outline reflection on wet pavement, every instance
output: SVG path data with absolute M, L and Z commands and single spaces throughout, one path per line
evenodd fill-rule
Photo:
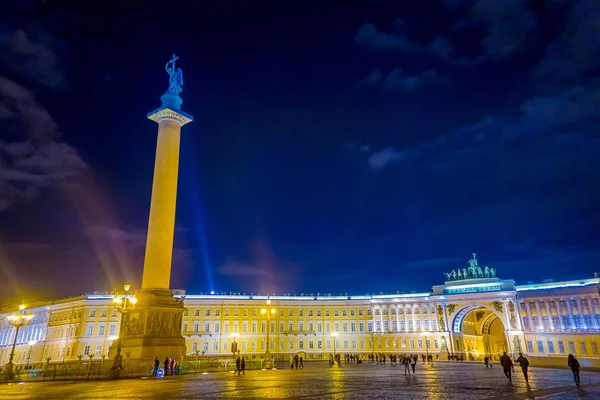
M 463 400 L 501 397 L 505 399 L 536 398 L 553 399 L 600 398 L 600 373 L 581 372 L 583 389 L 578 390 L 573 386 L 571 372 L 567 370 L 530 368 L 530 391 L 517 368 L 512 383 L 507 381 L 500 368 L 486 369 L 481 365 L 468 363 L 437 363 L 433 365 L 417 364 L 417 375 L 405 376 L 403 367 L 398 366 L 367 364 L 343 364 L 339 367 L 329 367 L 327 363 L 306 363 L 306 368 L 299 370 L 282 369 L 278 370 L 248 371 L 245 376 L 236 376 L 223 372 L 207 374 L 178 376 L 159 379 L 154 378 L 111 381 L 74 382 L 36 382 L 20 384 L 0 385 L 0 398 L 21 399 L 114 399 L 137 398 L 184 399 L 318 399 L 322 398 L 343 400 L 374 399 L 458 399 Z

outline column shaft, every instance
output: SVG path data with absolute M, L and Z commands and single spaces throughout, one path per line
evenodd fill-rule
M 169 289 L 172 257 L 177 189 L 181 124 L 176 119 L 164 118 L 159 121 L 159 126 L 150 213 L 143 274 L 142 283 L 142 289 Z

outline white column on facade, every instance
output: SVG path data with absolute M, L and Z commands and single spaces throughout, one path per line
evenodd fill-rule
M 590 312 L 594 329 L 598 330 L 599 328 L 597 318 L 595 318 L 596 314 L 595 308 L 594 306 L 594 302 L 592 298 L 587 298 L 588 305 Z
M 510 316 L 508 306 L 508 302 L 509 301 L 505 300 L 503 302 L 505 318 L 506 319 L 505 323 L 506 323 L 505 329 L 508 330 L 513 330 L 513 328 L 510 322 Z
M 388 306 L 388 329 L 391 333 L 393 331 L 392 326 L 392 312 L 393 306 L 389 305 L 391 306 Z
M 380 318 L 381 330 L 382 334 L 384 332 L 384 328 L 383 313 L 383 307 L 381 307 L 380 310 L 380 315 L 379 313 Z
M 374 306 L 372 309 L 372 313 L 373 323 L 372 321 L 373 326 L 372 328 L 372 332 L 376 333 L 377 332 L 376 325 L 376 309 Z
M 434 318 L 432 317 L 432 313 L 431 311 L 433 307 L 434 313 L 434 317 L 436 313 L 435 314 L 436 308 L 435 310 L 435 305 L 429 304 L 428 313 L 429 321 L 429 325 L 430 331 L 434 332 L 433 331 L 434 323 Z
M 453 331 L 453 327 L 450 326 L 450 322 L 447 313 L 447 306 L 445 302 L 443 305 L 443 317 L 445 326 L 449 334 L 448 343 L 450 353 L 454 353 L 454 344 Z
M 544 329 L 543 321 L 543 317 L 540 310 L 540 303 L 537 299 L 535 302 L 535 304 L 538 322 L 538 329 L 541 331 L 545 330 Z
M 553 331 L 555 329 L 554 324 L 553 317 L 549 301 L 545 301 L 547 312 L 548 317 L 549 316 L 550 327 Z
M 561 329 L 561 330 L 565 331 L 566 327 L 564 323 L 563 317 L 561 304 L 561 300 L 559 299 L 560 300 L 556 300 L 557 306 L 557 314 L 559 317 Z
M 527 300 L 524 302 L 527 314 L 527 316 L 529 328 L 530 331 L 535 331 L 535 327 L 533 327 L 533 320 L 531 311 L 530 306 L 530 302 Z
M 408 332 L 408 305 L 405 305 L 404 308 L 404 328 L 405 332 Z
M 412 312 L 413 332 L 416 331 L 416 323 L 415 308 L 416 308 L 414 303 L 413 302 L 412 308 Z
M 400 325 L 399 312 L 399 308 L 401 308 L 397 305 L 395 308 L 396 314 L 396 332 L 400 332 Z
M 514 301 L 515 307 L 515 316 L 517 323 L 517 327 L 519 331 L 521 331 L 523 330 L 522 323 L 521 319 L 520 312 L 519 302 L 516 300 Z
M 566 300 L 568 311 L 569 318 L 571 326 L 569 328 L 574 330 L 577 329 L 577 328 L 574 323 L 573 313 L 571 304 L 571 300 L 572 299 L 568 298 Z
M 587 322 L 586 322 L 584 317 L 585 315 L 582 304 L 581 297 L 577 297 L 576 299 L 578 306 L 578 313 L 579 317 L 584 329 L 588 329 Z
M 421 326 L 421 331 L 425 331 L 425 325 L 424 323 L 425 321 L 428 317 L 428 312 L 427 315 L 425 314 L 424 310 L 426 311 L 427 308 L 426 305 L 421 304 L 419 308 L 420 308 Z

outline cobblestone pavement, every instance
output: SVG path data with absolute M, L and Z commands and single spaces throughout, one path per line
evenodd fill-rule
M 582 372 L 582 389 L 575 389 L 570 370 L 530 368 L 530 390 L 524 382 L 520 370 L 516 367 L 512 384 L 507 381 L 500 368 L 486 369 L 481 364 L 463 363 L 437 363 L 432 366 L 418 363 L 416 376 L 405 376 L 403 366 L 377 365 L 368 363 L 360 365 L 344 364 L 339 367 L 330 367 L 325 363 L 308 363 L 305 368 L 300 370 L 283 369 L 279 370 L 248 371 L 244 377 L 224 372 L 163 378 L 131 379 L 113 381 L 69 382 L 26 382 L 0 385 L 0 398 L 13 400 L 24 399 L 133 399 L 138 398 L 175 399 L 298 399 L 374 399 L 458 399 L 462 400 L 492 398 L 497 399 L 555 399 L 600 398 L 600 373 Z

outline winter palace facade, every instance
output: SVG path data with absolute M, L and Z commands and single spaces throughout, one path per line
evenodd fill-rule
M 467 359 L 481 359 L 485 354 L 495 356 L 504 351 L 515 354 L 520 351 L 547 364 L 575 353 L 583 365 L 598 365 L 600 361 L 600 280 L 596 274 L 593 278 L 570 281 L 517 285 L 513 280 L 497 278 L 494 269 L 481 269 L 473 257 L 469 268 L 446 274 L 447 281 L 426 293 L 384 294 L 355 296 L 309 295 L 295 296 L 222 294 L 196 295 L 175 292 L 174 296 L 184 298 L 185 311 L 181 323 L 181 334 L 185 337 L 188 354 L 208 356 L 231 356 L 232 344 L 243 354 L 259 357 L 269 348 L 272 354 L 285 356 L 301 352 L 306 359 L 323 359 L 333 352 L 362 354 L 377 353 L 429 353 L 440 359 L 447 359 L 449 355 L 461 355 Z M 79 297 L 28 305 L 26 310 L 33 316 L 29 324 L 21 328 L 18 333 L 14 360 L 16 364 L 77 360 L 78 356 L 106 357 L 113 341 L 118 338 L 121 315 L 113 306 L 113 294 L 92 294 Z M 0 367 L 8 361 L 16 330 L 5 318 L 19 310 L 5 309 L 0 314 Z

